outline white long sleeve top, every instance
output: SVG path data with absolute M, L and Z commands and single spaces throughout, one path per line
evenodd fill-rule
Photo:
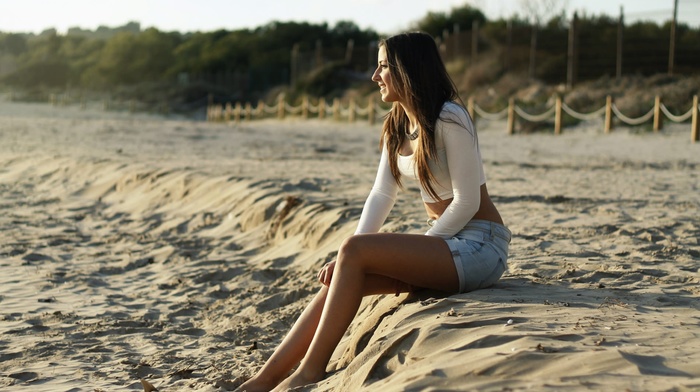
M 443 200 L 453 199 L 449 206 L 425 234 L 447 239 L 452 237 L 468 223 L 479 209 L 480 201 L 480 186 L 486 182 L 477 138 L 474 126 L 464 108 L 452 102 L 446 102 L 443 107 L 435 128 L 435 138 L 437 158 L 429 162 L 429 167 L 435 179 L 433 186 L 439 197 Z M 375 233 L 379 231 L 389 214 L 397 198 L 399 187 L 390 170 L 388 152 L 385 145 L 381 154 L 376 180 L 365 203 L 355 234 Z M 398 166 L 402 176 L 417 180 L 413 156 L 398 156 Z M 426 202 L 435 202 L 425 189 L 421 188 L 421 197 Z

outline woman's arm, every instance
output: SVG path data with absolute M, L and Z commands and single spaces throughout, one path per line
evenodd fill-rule
M 469 222 L 479 209 L 480 203 L 480 187 L 482 180 L 482 170 L 475 130 L 472 123 L 465 113 L 458 111 L 444 111 L 443 115 L 447 116 L 449 121 L 438 120 L 438 128 L 435 133 L 440 132 L 446 152 L 447 164 L 449 169 L 453 194 L 453 200 L 444 212 L 435 222 L 426 235 L 436 236 L 448 239 L 458 232 Z
M 391 172 L 388 159 L 388 153 L 385 145 L 382 151 L 376 178 L 373 186 L 366 200 L 355 234 L 377 233 L 388 216 L 397 198 L 399 187 Z

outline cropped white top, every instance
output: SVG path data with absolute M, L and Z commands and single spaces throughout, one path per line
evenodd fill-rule
M 428 163 L 435 180 L 432 184 L 439 197 L 443 200 L 452 199 L 451 203 L 425 234 L 445 238 L 451 238 L 465 226 L 479 209 L 480 201 L 480 186 L 486 182 L 479 148 L 474 127 L 464 108 L 452 102 L 446 102 L 443 107 L 435 128 L 435 141 L 438 158 Z M 365 203 L 355 234 L 377 233 L 386 219 L 396 200 L 399 188 L 390 169 L 386 145 L 382 151 L 375 182 Z M 402 176 L 417 180 L 413 156 L 400 156 L 398 158 L 398 166 Z M 426 191 L 421 187 L 422 199 L 426 202 L 436 202 Z

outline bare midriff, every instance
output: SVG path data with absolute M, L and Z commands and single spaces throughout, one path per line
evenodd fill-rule
M 481 196 L 479 209 L 471 219 L 485 220 L 503 224 L 501 216 L 493 203 L 488 193 L 486 185 L 485 184 L 480 187 Z M 441 216 L 451 203 L 453 199 L 442 200 L 444 201 L 430 203 L 426 202 L 424 203 L 429 219 L 436 220 Z

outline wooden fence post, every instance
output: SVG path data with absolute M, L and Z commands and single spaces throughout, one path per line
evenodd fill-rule
M 348 122 L 352 122 L 351 123 L 355 121 L 356 111 L 356 106 L 355 99 L 351 97 L 350 100 L 349 107 L 348 112 L 349 110 L 348 118 Z
M 567 89 L 572 89 L 577 80 L 578 66 L 578 38 L 577 40 L 578 32 L 578 19 L 577 12 L 574 12 L 573 18 L 569 30 L 568 42 L 567 57 Z
M 292 47 L 290 59 L 290 86 L 294 86 L 298 79 L 299 73 L 300 51 L 300 47 L 299 43 L 295 43 Z
M 241 117 L 241 113 L 242 109 L 241 104 L 240 102 L 236 102 L 234 109 L 234 121 L 236 124 L 240 123 Z
M 309 105 L 309 101 L 308 96 L 305 95 L 302 100 L 302 119 L 304 119 L 304 120 L 308 119 Z
M 245 106 L 245 117 L 247 121 L 251 121 L 252 119 L 253 112 L 252 108 L 252 104 L 249 102 L 247 102 Z
M 663 127 L 663 121 L 661 109 L 661 99 L 660 95 L 655 97 L 654 111 L 653 126 L 653 130 L 656 132 L 660 131 Z
M 511 97 L 509 100 L 508 109 L 507 129 L 507 133 L 511 136 L 514 132 L 515 110 L 515 99 Z
M 453 55 L 458 57 L 461 56 L 460 30 L 460 27 L 458 23 L 454 23 L 453 26 Z
M 256 108 L 256 116 L 259 118 L 263 118 L 265 104 L 263 100 L 260 99 Z
M 374 96 L 370 96 L 368 100 L 368 121 L 370 125 L 374 125 L 376 121 L 376 114 L 375 109 Z
M 333 102 L 333 117 L 335 121 L 339 121 L 340 119 L 341 114 L 340 111 L 340 102 L 339 98 L 335 98 Z
M 698 111 L 699 113 L 698 102 L 698 97 L 696 94 L 693 98 L 692 110 L 691 133 L 691 138 L 692 144 L 700 140 L 699 125 L 700 127 L 699 120 L 699 116 Z
M 284 93 L 280 93 L 278 97 L 278 101 L 277 114 L 279 120 L 283 120 L 285 116 L 285 95 Z
M 351 63 L 354 49 L 354 40 L 350 38 L 347 42 L 346 48 L 345 59 L 344 59 L 347 64 Z
M 612 96 L 608 95 L 606 99 L 605 118 L 604 132 L 606 133 L 610 133 L 611 132 L 613 128 L 612 113 L 612 107 L 613 101 Z
M 325 98 L 321 97 L 320 99 L 319 97 L 318 109 L 319 115 L 318 113 L 318 118 L 320 119 L 324 119 L 326 114 L 326 103 Z
M 616 72 L 616 79 L 619 80 L 622 76 L 623 43 L 624 25 L 624 10 L 622 6 L 620 6 L 620 14 L 618 24 L 617 41 Z
M 506 47 L 506 51 L 504 60 L 504 64 L 503 66 L 506 71 L 510 71 L 511 61 L 512 44 L 513 28 L 512 17 L 507 22 L 507 32 Z
M 562 100 L 561 96 L 557 95 L 555 103 L 555 118 L 554 123 L 555 127 L 554 131 L 555 135 L 557 135 L 561 134 L 562 118 Z
M 669 58 L 668 69 L 668 75 L 673 75 L 674 71 L 674 60 L 675 54 L 676 40 L 677 18 L 678 0 L 674 1 L 673 17 L 670 30 Z
M 322 45 L 322 41 L 319 39 L 317 39 L 315 45 L 315 52 L 314 69 L 318 69 L 322 67 L 323 65 Z
M 535 23 L 531 28 L 530 52 L 529 61 L 528 76 L 530 80 L 535 78 L 536 65 L 537 43 L 537 35 L 538 23 Z
M 232 106 L 230 102 L 227 102 L 225 107 L 225 111 L 224 118 L 226 123 L 229 123 L 231 119 L 232 111 Z

